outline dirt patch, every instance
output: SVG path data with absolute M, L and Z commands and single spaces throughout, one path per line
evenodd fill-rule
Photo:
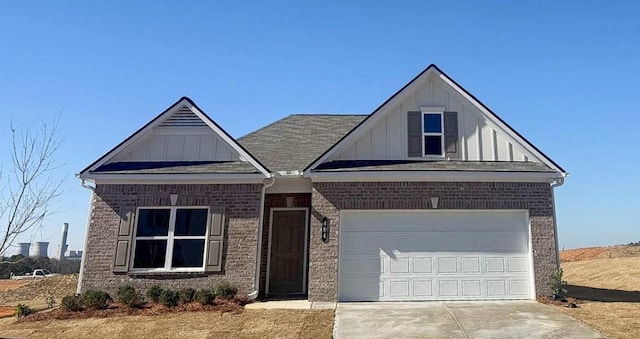
M 67 295 L 71 295 L 76 293 L 77 283 L 77 275 L 64 275 L 60 276 L 56 276 L 40 280 L 24 281 L 1 280 L 0 286 L 10 286 L 14 284 L 13 288 L 5 290 L 0 294 L 0 304 L 5 304 L 18 301 L 43 300 L 50 294 L 59 302 L 61 298 Z
M 15 307 L 11 306 L 0 306 L 0 318 L 11 316 L 13 316 L 15 313 Z
M 570 262 L 590 260 L 598 259 L 617 258 L 640 257 L 640 246 L 612 246 L 608 247 L 594 247 L 575 249 L 560 251 L 560 258 L 561 262 Z
M 332 334 L 334 314 L 333 310 L 305 310 L 251 309 L 240 313 L 202 312 L 187 312 L 167 313 L 154 316 L 128 316 L 105 318 L 78 319 L 25 322 L 18 323 L 13 319 L 0 320 L 0 337 L 7 337 L 51 338 L 55 337 L 100 338 L 173 338 L 179 337 L 200 338 L 321 338 L 331 338 Z

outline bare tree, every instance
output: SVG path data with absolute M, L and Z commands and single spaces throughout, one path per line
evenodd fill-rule
M 61 142 L 56 135 L 59 116 L 50 125 L 43 123 L 39 130 L 34 132 L 29 128 L 18 128 L 11 122 L 11 159 L 10 166 L 0 170 L 0 258 L 4 256 L 18 236 L 33 229 L 41 226 L 43 220 L 52 213 L 56 200 L 61 194 L 62 180 L 54 178 L 54 172 L 58 165 L 55 160 L 56 152 L 60 149 Z

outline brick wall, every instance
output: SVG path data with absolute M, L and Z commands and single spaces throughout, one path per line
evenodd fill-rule
M 438 209 L 527 209 L 529 213 L 532 236 L 536 293 L 540 295 L 549 294 L 549 277 L 557 268 L 551 187 L 548 183 L 425 182 L 364 182 L 360 183 L 314 183 L 312 193 L 312 207 L 309 264 L 309 301 L 336 301 L 337 294 L 338 237 L 340 228 L 339 209 L 423 209 L 430 208 L 430 197 L 435 196 L 439 197 Z M 321 222 L 323 215 L 330 219 L 330 237 L 328 243 L 321 242 Z
M 265 291 L 266 281 L 267 261 L 269 248 L 268 246 L 270 214 L 272 208 L 286 207 L 305 207 L 307 208 L 311 206 L 311 193 L 290 193 L 288 194 L 267 194 L 265 197 L 265 204 L 263 225 L 262 248 L 261 252 L 260 279 L 260 294 L 264 295 Z M 292 197 L 291 205 L 287 206 L 287 197 Z
M 97 185 L 93 198 L 85 256 L 85 260 L 81 290 L 98 289 L 115 292 L 120 285 L 130 284 L 137 288 L 144 289 L 156 284 L 169 288 L 181 288 L 188 287 L 197 288 L 213 286 L 224 279 L 238 286 L 243 294 L 251 291 L 255 277 L 256 263 L 257 231 L 261 188 L 261 184 L 225 184 L 223 185 Z M 221 205 L 225 206 L 225 238 L 223 252 L 223 271 L 219 272 L 188 276 L 184 275 L 174 275 L 137 277 L 127 274 L 113 274 L 112 267 L 114 260 L 117 230 L 120 220 L 118 213 L 120 207 L 129 205 L 146 206 L 171 206 L 169 197 L 171 193 L 180 194 L 176 206 L 202 206 Z

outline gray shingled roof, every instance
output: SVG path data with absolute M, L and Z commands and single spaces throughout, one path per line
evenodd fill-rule
M 354 161 L 336 161 L 324 163 L 318 166 L 315 171 L 320 172 L 342 172 L 365 171 L 461 171 L 516 172 L 556 172 L 544 164 L 532 162 L 515 162 L 481 161 L 418 161 L 396 160 L 356 160 Z
M 303 170 L 354 127 L 364 119 L 367 115 L 337 115 L 315 114 L 297 114 L 286 117 L 238 139 L 238 142 L 271 171 L 280 171 Z
M 169 161 L 167 162 L 119 162 L 102 165 L 91 173 L 126 174 L 189 174 L 193 173 L 204 174 L 213 174 L 217 173 L 226 174 L 247 174 L 260 173 L 250 163 L 241 161 Z

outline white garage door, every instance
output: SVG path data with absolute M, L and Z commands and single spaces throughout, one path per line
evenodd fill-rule
M 532 299 L 533 293 L 527 217 L 525 211 L 391 211 L 364 211 L 342 211 L 340 225 L 339 300 L 344 301 L 441 300 L 507 299 Z

